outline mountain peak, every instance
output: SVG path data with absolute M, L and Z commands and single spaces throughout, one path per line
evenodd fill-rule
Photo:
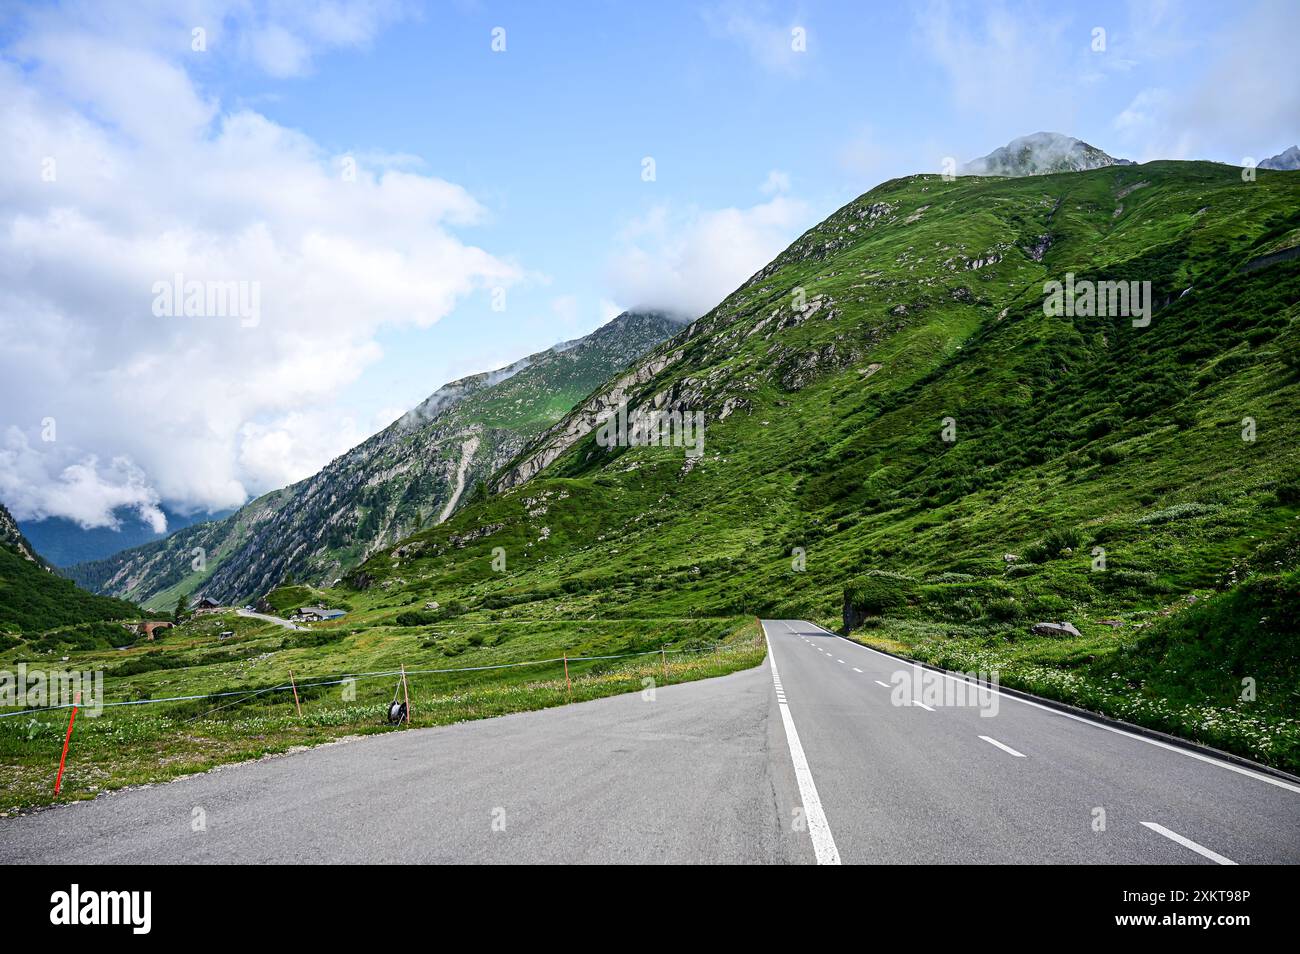
M 1133 161 L 1112 157 L 1097 147 L 1076 138 L 1053 132 L 1037 132 L 1016 139 L 984 156 L 970 161 L 962 167 L 961 174 L 1015 177 L 1067 172 L 1083 171 L 1117 165 L 1133 165 Z
M 1290 171 L 1300 169 L 1300 146 L 1294 145 L 1278 154 L 1258 162 L 1258 168 L 1275 170 Z

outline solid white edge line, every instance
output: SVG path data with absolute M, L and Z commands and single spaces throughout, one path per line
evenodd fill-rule
M 1013 756 L 1022 758 L 1026 757 L 1024 754 L 989 736 L 980 735 L 979 738 Z
M 794 770 L 817 863 L 824 865 L 841 865 L 839 853 L 825 816 L 811 772 L 787 703 L 779 701 L 778 705 L 786 735 Z M 780 686 L 780 676 L 765 625 L 760 620 L 775 685 Z
M 1237 863 L 1179 834 L 1156 823 L 1143 821 L 1142 825 L 1220 865 L 1236 866 Z
M 1300 787 L 1281 779 L 1259 773 L 1243 767 L 1198 752 L 1134 733 L 1120 728 L 1032 701 L 1019 696 L 1005 694 L 997 690 L 981 685 L 981 690 L 994 693 L 1001 697 L 1017 702 L 1100 729 L 1180 754 L 1295 793 L 1300 795 Z M 809 621 L 804 621 L 827 634 L 897 663 L 903 661 L 872 648 L 845 638 Z M 970 682 L 948 673 L 933 670 L 943 677 L 960 682 Z

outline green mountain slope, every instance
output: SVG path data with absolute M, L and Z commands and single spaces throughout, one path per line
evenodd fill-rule
M 625 313 L 586 337 L 531 356 L 497 371 L 475 375 L 447 384 L 398 421 L 327 465 L 317 475 L 251 502 L 227 518 L 186 528 L 164 540 L 70 568 L 67 575 L 91 589 L 170 610 L 181 593 L 201 592 L 223 602 L 251 599 L 286 581 L 329 584 L 372 553 L 444 518 L 467 500 L 474 487 L 609 376 L 681 327 L 662 315 Z
M 35 552 L 20 532 L 9 511 L 0 504 L 0 639 L 6 647 L 14 642 L 8 634 L 34 635 L 54 628 L 114 620 L 139 618 L 139 609 L 126 602 L 94 595 L 76 587 L 73 583 L 54 574 L 53 570 Z M 126 632 L 118 627 L 113 631 L 120 636 Z
M 839 621 L 847 588 L 879 642 L 969 668 L 990 664 L 1042 691 L 1079 695 L 1052 672 L 1083 678 L 1183 607 L 1243 580 L 1295 565 L 1300 446 L 1297 303 L 1300 299 L 1300 177 L 1265 172 L 1244 184 L 1237 169 L 1206 163 L 1159 162 L 1021 179 L 911 177 L 882 184 L 811 230 L 707 315 L 619 375 L 521 452 L 493 483 L 501 493 L 367 561 L 339 597 L 395 615 L 435 599 L 473 621 L 669 617 L 755 613 Z M 623 400 L 636 407 L 705 412 L 705 455 L 691 462 L 680 447 L 600 448 L 592 428 Z M 1135 327 L 1131 316 L 1046 316 L 1044 282 L 1149 280 L 1155 305 L 1149 326 Z M 1260 703 L 1294 716 L 1295 689 L 1262 672 Z M 1231 705 L 1246 674 L 1226 665 L 1215 677 L 1216 704 Z M 1067 619 L 1083 632 L 1078 640 L 1032 637 L 1030 624 Z M 1261 757 L 1283 757 L 1216 735 Z M 1183 715 L 1166 727 L 1194 733 Z M 1143 695 L 1136 680 L 1116 698 Z

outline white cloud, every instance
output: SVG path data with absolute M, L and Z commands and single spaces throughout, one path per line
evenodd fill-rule
M 334 459 L 364 440 L 371 433 L 361 430 L 350 416 L 340 419 L 329 412 L 294 411 L 269 424 L 248 421 L 240 430 L 239 461 L 242 471 L 250 482 L 262 487 L 282 487 L 315 474 L 321 463 Z M 385 426 L 400 416 L 399 412 L 379 426 Z
M 5 428 L 3 443 L 0 447 L 0 496 L 18 519 L 39 519 L 51 516 L 67 517 L 87 528 L 101 526 L 120 527 L 117 510 L 133 510 L 158 533 L 166 529 L 166 518 L 160 508 L 158 494 L 149 485 L 145 474 L 124 457 L 114 457 L 106 467 L 92 453 L 74 459 L 54 448 L 49 452 L 38 451 L 29 444 L 25 434 L 15 426 Z
M 1292 3 L 1264 3 L 1246 14 L 1232 18 L 1226 31 L 1213 35 L 1213 42 L 1196 54 L 1204 65 L 1194 80 L 1174 88 L 1155 86 L 1140 91 L 1114 119 L 1113 126 L 1137 159 L 1208 159 L 1237 162 L 1250 155 L 1259 160 L 1295 143 L 1300 134 L 1300 86 L 1293 81 L 1296 34 L 1300 33 L 1300 8 Z
M 1067 19 L 1022 6 L 1012 10 L 999 3 L 958 8 L 940 0 L 917 11 L 917 35 L 921 52 L 935 61 L 947 76 L 953 101 L 962 112 L 1004 123 L 1014 136 L 1039 129 L 1072 128 L 1072 118 L 1062 115 L 1062 105 L 1072 101 L 1063 91 L 1073 86 L 1081 71 L 1089 33 L 1080 31 L 1077 44 L 1066 32 Z
M 779 170 L 770 170 L 759 191 L 765 195 L 787 194 L 791 188 L 791 181 L 789 173 Z
M 1009 139 L 1037 131 L 1056 130 L 1088 139 L 1111 154 L 1144 161 L 1156 158 L 1239 160 L 1245 154 L 1268 155 L 1294 142 L 1300 109 L 1300 84 L 1293 83 L 1294 38 L 1300 29 L 1300 6 L 1286 0 L 1264 0 L 1228 12 L 1160 2 L 1131 4 L 1107 15 L 1076 12 L 1060 6 L 999 3 L 967 6 L 936 0 L 916 13 L 916 39 L 919 52 L 940 66 L 952 100 L 962 115 L 982 121 L 983 153 Z M 1090 33 L 1097 24 L 1106 29 L 1106 50 L 1093 52 Z M 1122 95 L 1127 105 L 1111 115 L 1102 114 L 1099 104 Z M 1106 138 L 1106 121 L 1116 141 Z
M 616 302 L 611 300 L 602 298 L 599 303 L 600 318 L 602 325 L 614 319 L 627 310 Z
M 635 309 L 660 309 L 694 319 L 712 308 L 793 241 L 812 221 L 806 202 L 778 194 L 767 201 L 748 208 L 674 210 L 660 205 L 626 227 L 609 264 L 608 275 L 614 297 Z
M 311 472 L 363 434 L 312 414 L 382 356 L 376 337 L 383 328 L 431 325 L 473 291 L 518 281 L 520 268 L 454 236 L 453 227 L 482 221 L 485 210 L 461 186 L 417 172 L 408 156 L 369 164 L 359 156 L 355 181 L 344 178 L 344 156 L 331 155 L 308 137 L 249 110 L 228 112 L 197 86 L 185 68 L 185 56 L 222 56 L 223 43 L 210 41 L 208 54 L 190 54 L 186 28 L 180 52 L 136 42 L 164 43 L 133 8 L 126 29 L 89 6 L 40 13 L 0 65 L 0 304 L 0 421 L 33 436 L 45 415 L 59 420 L 58 445 L 33 442 L 20 457 L 6 457 L 0 487 L 19 519 L 61 514 L 91 525 L 112 525 L 112 506 L 221 509 Z M 255 282 L 260 291 L 260 323 L 245 328 L 237 318 L 157 318 L 152 312 L 153 284 L 178 274 L 189 280 Z M 335 3 L 320 7 L 277 6 L 278 22 L 312 51 L 365 42 L 391 5 Z M 212 21 L 233 37 L 243 6 L 196 3 L 197 10 L 224 14 Z M 42 181 L 51 159 L 55 181 Z
M 763 69 L 776 73 L 796 75 L 812 44 L 811 33 L 806 24 L 797 21 L 783 22 L 766 18 L 752 8 L 736 4 L 704 9 L 703 14 L 706 22 L 714 33 L 738 43 Z M 796 50 L 794 30 L 802 31 L 800 39 L 803 49 Z

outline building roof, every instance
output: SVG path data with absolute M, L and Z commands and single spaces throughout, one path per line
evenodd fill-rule
M 319 606 L 304 606 L 299 609 L 299 615 L 316 615 L 328 618 L 334 618 L 344 615 L 344 611 L 336 609 L 329 609 Z

